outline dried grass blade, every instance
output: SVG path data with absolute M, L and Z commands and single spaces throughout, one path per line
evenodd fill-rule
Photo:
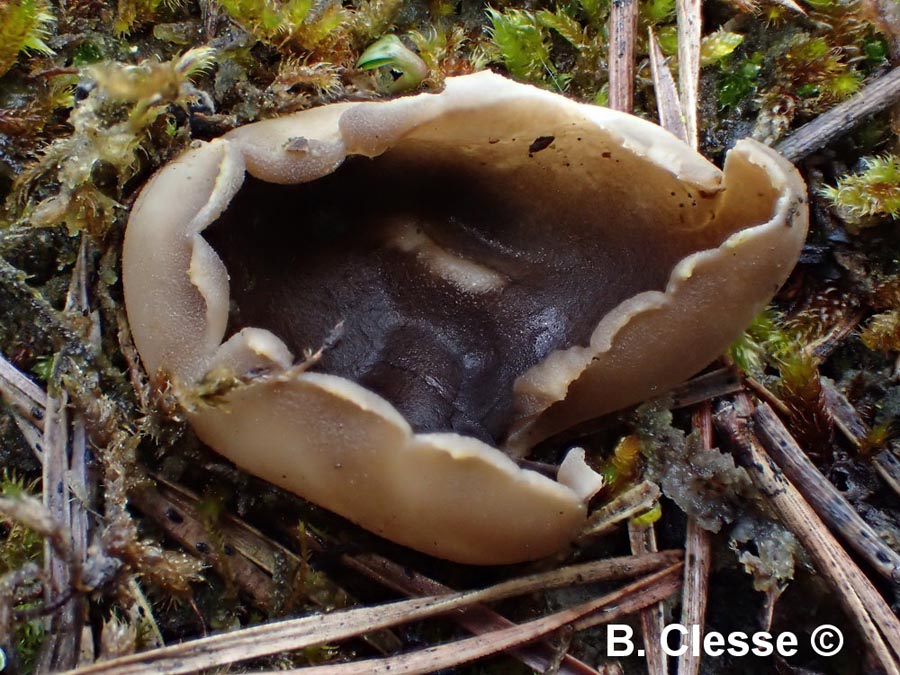
M 601 536 L 613 532 L 621 522 L 651 508 L 659 498 L 661 493 L 659 488 L 654 482 L 644 481 L 626 490 L 592 514 L 582 536 L 583 538 Z
M 662 632 L 664 625 L 664 607 L 660 601 L 642 609 L 640 613 L 646 662 L 648 675 L 667 675 L 667 656 L 662 650 Z M 648 526 L 638 525 L 631 521 L 628 525 L 629 538 L 632 553 L 636 555 L 651 553 L 657 551 L 657 544 L 655 530 L 652 524 Z
M 651 72 L 654 83 L 660 125 L 683 141 L 688 142 L 688 137 L 684 122 L 681 104 L 675 82 L 652 28 L 648 28 Z
M 370 632 L 466 608 L 476 603 L 489 602 L 548 588 L 554 585 L 569 585 L 573 583 L 590 583 L 593 579 L 583 576 L 583 565 L 502 582 L 482 590 L 461 592 L 440 596 L 433 596 L 272 623 L 188 642 L 92 665 L 73 671 L 71 675 L 145 675 L 186 673 L 318 644 L 346 639 Z
M 644 578 L 605 596 L 533 621 L 490 633 L 389 658 L 342 664 L 295 669 L 287 672 L 301 675 L 424 675 L 479 659 L 536 639 L 581 619 L 602 617 L 601 622 L 611 621 L 668 597 L 678 588 L 681 568 L 679 564 Z M 636 598 L 637 602 L 627 602 Z
M 388 587 L 409 595 L 439 594 L 453 591 L 449 587 L 383 558 L 369 554 L 353 556 L 344 556 L 341 561 L 348 567 L 377 580 Z M 584 575 L 596 581 L 607 581 L 638 576 L 678 562 L 681 556 L 679 551 L 666 551 L 639 556 L 606 559 L 564 569 L 567 575 Z M 476 605 L 452 616 L 455 621 L 475 635 L 513 626 L 512 622 L 483 605 Z M 546 643 L 538 642 L 531 645 L 515 648 L 511 653 L 537 672 L 546 672 L 556 655 L 555 649 Z M 567 654 L 562 657 L 557 672 L 561 675 L 587 675 L 597 671 Z

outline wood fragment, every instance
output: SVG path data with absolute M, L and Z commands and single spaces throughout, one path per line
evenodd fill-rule
M 676 0 L 676 9 L 679 74 L 678 72 L 679 94 L 687 141 L 694 149 L 698 148 L 698 111 L 701 34 L 701 0 Z
M 612 109 L 630 113 L 633 111 L 633 95 L 635 76 L 635 65 L 634 60 L 638 13 L 638 0 L 614 0 L 610 6 L 609 27 L 609 92 L 608 105 Z
M 700 640 L 705 632 L 705 621 L 709 590 L 709 574 L 712 562 L 711 541 L 709 533 L 700 527 L 695 518 L 689 518 L 687 527 L 685 549 L 685 574 L 682 589 L 682 603 L 681 624 L 687 627 L 700 626 Z M 703 403 L 692 413 L 693 428 L 699 431 L 701 442 L 706 450 L 711 450 L 713 443 L 712 418 L 711 404 L 707 401 Z M 687 649 L 677 658 L 677 675 L 698 675 L 703 655 L 699 652 L 695 655 L 692 649 Z
M 661 602 L 644 607 L 640 613 L 645 656 L 648 675 L 667 675 L 667 657 L 662 648 L 662 632 L 664 625 L 664 607 Z M 643 555 L 658 551 L 654 525 L 644 526 L 629 522 L 628 528 L 631 550 L 634 555 Z
M 735 404 L 729 404 L 714 415 L 714 424 L 732 448 L 739 463 L 745 468 L 760 491 L 779 515 L 782 521 L 799 539 L 812 558 L 815 566 L 837 595 L 843 607 L 883 669 L 891 675 L 900 675 L 900 623 L 884 600 L 825 526 L 814 511 L 768 456 L 749 428 L 750 405 L 745 398 L 739 398 Z
M 71 597 L 73 589 L 81 587 L 81 580 L 76 572 L 86 564 L 89 535 L 89 510 L 93 510 L 92 497 L 93 491 L 88 475 L 87 432 L 83 413 L 75 411 L 70 417 L 67 411 L 68 398 L 65 391 L 46 395 L 43 442 L 43 474 L 42 479 L 44 503 L 51 515 L 71 537 L 72 559 L 61 559 L 49 542 L 45 542 L 46 604 L 52 606 L 67 598 L 58 610 L 47 619 L 47 638 L 42 644 L 38 659 L 38 671 L 56 671 L 74 667 L 79 661 L 83 650 L 82 639 L 85 635 L 87 606 L 84 597 Z M 88 238 L 83 234 L 66 300 L 65 312 L 88 320 L 88 343 L 95 353 L 99 351 L 99 330 L 91 319 L 88 297 Z
M 900 555 L 885 544 L 875 532 L 809 459 L 769 406 L 762 402 L 753 413 L 757 435 L 774 461 L 821 517 L 860 555 L 882 576 L 895 583 L 900 583 Z
M 44 409 L 46 405 L 46 394 L 41 388 L 8 361 L 0 354 L 0 398 L 16 412 L 35 426 L 42 427 L 43 423 Z
M 75 667 L 80 649 L 81 625 L 74 601 L 69 600 L 70 590 L 78 583 L 71 573 L 70 560 L 62 557 L 50 541 L 45 540 L 44 547 L 45 592 L 44 601 L 47 606 L 62 606 L 46 620 L 47 637 L 42 644 L 39 652 L 37 670 L 41 672 L 53 672 Z M 64 392 L 57 395 L 48 395 L 42 445 L 44 450 L 42 481 L 43 503 L 49 515 L 67 535 L 71 532 L 71 512 L 69 503 L 70 497 L 67 480 L 69 461 L 67 398 Z
M 581 538 L 602 536 L 615 530 L 621 522 L 652 508 L 660 496 L 660 489 L 656 484 L 648 481 L 644 481 L 633 486 L 604 505 L 590 516 L 588 523 L 581 536 Z
M 672 408 L 676 409 L 691 406 L 711 399 L 740 391 L 742 387 L 739 376 L 733 367 L 723 367 L 696 377 L 674 388 L 669 394 L 672 399 Z
M 900 65 L 872 82 L 852 97 L 801 127 L 787 138 L 776 145 L 775 149 L 792 162 L 796 163 L 840 137 L 848 133 L 870 116 L 885 110 L 900 100 Z
M 855 312 L 848 312 L 827 329 L 825 333 L 806 343 L 803 348 L 824 362 L 837 348 L 843 344 L 846 337 L 855 330 L 866 314 L 863 310 L 859 310 Z
M 665 59 L 652 27 L 648 31 L 650 51 L 650 59 L 651 73 L 653 80 L 660 126 L 685 142 L 689 141 L 683 118 L 683 112 L 676 85 Z

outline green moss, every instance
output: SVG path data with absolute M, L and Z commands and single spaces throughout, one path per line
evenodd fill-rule
M 728 354 L 734 363 L 744 372 L 759 378 L 767 366 L 773 363 L 782 355 L 786 353 L 792 343 L 792 337 L 784 327 L 779 313 L 773 309 L 769 308 L 757 316 L 745 332 L 729 347 Z
M 701 66 L 709 66 L 718 63 L 734 52 L 737 47 L 742 44 L 745 36 L 721 29 L 703 37 L 702 41 L 700 54 Z
M 54 53 L 44 41 L 50 36 L 50 29 L 55 20 L 48 2 L 41 0 L 0 0 L 0 77 L 10 70 L 21 51 L 30 51 L 48 55 Z
M 756 52 L 752 56 L 724 67 L 723 75 L 720 80 L 718 90 L 718 99 L 721 107 L 735 107 L 754 95 L 757 88 L 764 58 L 764 53 Z
M 864 345 L 873 351 L 896 352 L 900 351 L 900 309 L 895 309 L 875 315 L 869 320 L 862 332 L 860 337 Z
M 40 160 L 18 176 L 7 205 L 14 220 L 39 227 L 65 225 L 72 233 L 84 231 L 102 237 L 124 210 L 121 201 L 125 185 L 139 169 L 142 151 L 149 151 L 150 129 L 158 120 L 162 121 L 170 106 L 185 106 L 199 95 L 190 80 L 212 66 L 215 51 L 206 46 L 186 51 L 183 55 L 166 62 L 151 59 L 135 65 L 101 63 L 89 68 L 85 73 L 95 84 L 88 95 L 73 110 L 69 118 L 72 133 L 45 148 Z M 180 135 L 171 141 L 176 148 L 189 142 L 183 126 Z M 50 195 L 38 188 L 52 181 L 58 189 Z M 157 148 L 162 147 L 165 134 L 160 133 L 154 140 Z M 104 176 L 102 188 L 95 180 L 99 172 Z M 59 95 L 71 97 L 71 90 L 62 89 Z
M 863 169 L 857 173 L 845 175 L 838 180 L 836 186 L 827 186 L 821 192 L 845 217 L 858 223 L 863 219 L 873 216 L 886 216 L 896 219 L 900 214 L 900 158 L 896 155 L 885 155 L 877 157 L 871 157 L 863 160 Z
M 489 7 L 486 12 L 491 23 L 490 35 L 502 62 L 511 76 L 517 79 L 562 91 L 566 82 L 550 60 L 550 42 L 547 28 L 534 13 L 525 10 L 509 9 L 501 12 Z

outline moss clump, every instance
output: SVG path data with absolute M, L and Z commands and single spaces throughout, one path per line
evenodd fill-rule
M 187 51 L 180 57 L 167 62 L 149 60 L 135 66 L 100 64 L 87 69 L 92 81 L 89 94 L 75 106 L 69 118 L 74 133 L 57 140 L 46 148 L 40 160 L 18 176 L 7 204 L 12 220 L 38 227 L 64 225 L 72 232 L 85 231 L 99 237 L 103 237 L 123 210 L 122 199 L 125 183 L 139 171 L 141 150 L 148 150 L 149 129 L 173 107 L 184 107 L 201 96 L 191 83 L 191 78 L 209 68 L 213 62 L 214 50 L 202 47 Z M 186 132 L 169 125 L 170 134 L 159 134 L 159 138 L 168 138 L 179 149 L 190 142 Z M 56 193 L 49 197 L 39 187 L 51 182 L 58 186 Z
M 822 193 L 834 206 L 842 216 L 857 226 L 878 223 L 874 220 L 865 220 L 875 216 L 883 216 L 895 219 L 900 215 L 900 158 L 895 154 L 863 159 L 863 170 L 840 177 L 836 185 L 823 188 Z
M 860 336 L 864 345 L 874 351 L 896 352 L 900 350 L 900 308 L 874 315 L 867 323 Z
M 20 51 L 32 51 L 47 55 L 54 54 L 45 41 L 49 37 L 51 27 L 55 20 L 48 3 L 43 0 L 0 0 L 0 76 L 6 74 L 14 64 Z

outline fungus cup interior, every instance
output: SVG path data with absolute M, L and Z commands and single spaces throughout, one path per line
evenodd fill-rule
M 125 239 L 122 276 L 134 341 L 152 378 L 173 382 L 201 439 L 249 471 L 411 548 L 461 562 L 493 565 L 539 558 L 563 548 L 583 528 L 587 501 L 603 482 L 577 450 L 567 454 L 556 481 L 520 467 L 496 447 L 522 452 L 560 429 L 664 391 L 699 370 L 722 352 L 775 293 L 796 260 L 806 232 L 805 186 L 793 167 L 776 153 L 752 141 L 741 141 L 728 155 L 724 173 L 655 125 L 627 115 L 588 105 L 485 73 L 449 79 L 444 91 L 385 102 L 336 104 L 242 127 L 208 144 L 201 144 L 157 172 L 134 205 Z M 244 379 L 209 405 L 195 406 L 197 384 L 224 369 Z M 325 350 L 309 372 L 294 365 L 322 346 Z
M 600 319 L 619 303 L 643 291 L 664 290 L 674 265 L 692 251 L 717 247 L 726 233 L 714 223 L 719 194 L 684 185 L 667 171 L 614 144 L 611 137 L 585 133 L 584 127 L 537 112 L 528 123 L 510 130 L 507 120 L 523 113 L 520 108 L 501 105 L 479 113 L 494 124 L 472 125 L 464 113 L 433 120 L 442 138 L 428 138 L 430 129 L 415 130 L 379 157 L 350 157 L 330 175 L 299 185 L 277 185 L 249 177 L 226 211 L 204 234 L 229 271 L 231 299 L 230 334 L 251 326 L 271 330 L 297 355 L 329 343 L 315 369 L 351 379 L 390 401 L 417 432 L 453 431 L 499 445 L 514 419 L 513 382 L 554 350 L 588 342 Z M 601 157 L 608 170 L 586 161 L 587 157 Z M 338 325 L 337 339 L 328 339 Z

